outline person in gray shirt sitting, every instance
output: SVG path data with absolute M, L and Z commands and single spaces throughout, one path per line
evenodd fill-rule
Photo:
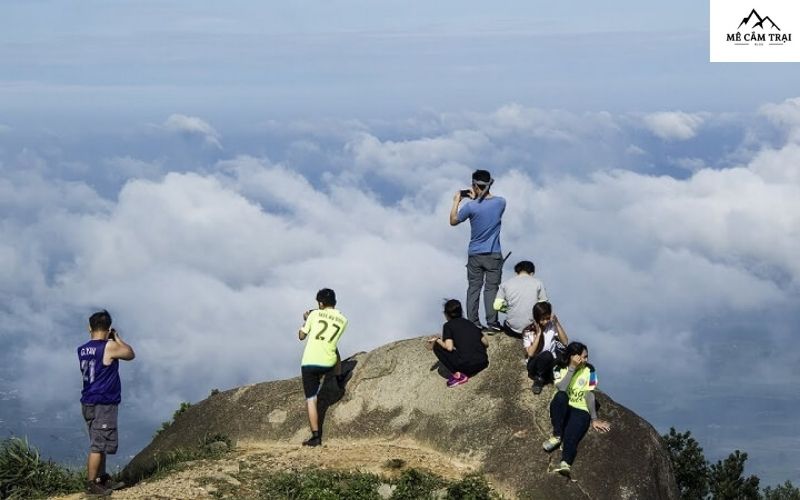
M 495 310 L 506 314 L 506 318 L 503 324 L 503 331 L 510 335 L 521 339 L 524 328 L 533 323 L 532 308 L 537 303 L 547 301 L 548 299 L 544 286 L 540 280 L 534 277 L 535 267 L 532 261 L 520 261 L 515 265 L 514 270 L 517 275 L 501 284 L 493 305 Z

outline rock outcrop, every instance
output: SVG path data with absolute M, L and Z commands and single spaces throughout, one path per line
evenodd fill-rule
M 582 441 L 573 470 L 574 482 L 548 471 L 561 459 L 559 450 L 548 456 L 541 448 L 541 442 L 550 435 L 548 404 L 553 393 L 550 385 L 538 397 L 531 393 L 518 340 L 501 336 L 490 338 L 490 367 L 458 388 L 447 389 L 434 357 L 420 338 L 396 342 L 367 353 L 359 353 L 344 363 L 353 372 L 342 391 L 332 377 L 324 383 L 320 398 L 324 437 L 354 440 L 397 439 L 478 464 L 480 470 L 502 491 L 521 498 L 675 499 L 679 497 L 669 459 L 656 430 L 636 414 L 599 392 L 600 416 L 612 423 L 613 429 L 605 435 L 590 431 Z M 199 436 L 221 433 L 235 440 L 291 442 L 299 445 L 309 435 L 300 378 L 251 385 L 218 393 L 184 411 L 175 422 L 132 460 L 122 473 L 130 479 L 151 466 L 158 453 L 197 446 Z

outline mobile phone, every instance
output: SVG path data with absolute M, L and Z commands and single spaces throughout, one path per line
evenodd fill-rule
M 461 198 L 471 198 L 471 191 L 468 189 L 464 190 L 461 190 L 460 193 Z

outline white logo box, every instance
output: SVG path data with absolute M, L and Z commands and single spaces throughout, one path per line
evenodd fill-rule
M 710 62 L 800 62 L 800 0 L 710 0 L 710 18 L 709 34 Z

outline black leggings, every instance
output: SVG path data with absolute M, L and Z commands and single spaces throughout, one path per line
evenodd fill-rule
M 448 351 L 436 343 L 434 345 L 433 352 L 444 367 L 452 373 L 460 372 L 471 377 L 488 367 L 488 359 L 480 362 L 463 362 L 456 351 Z
M 562 437 L 562 461 L 566 462 L 571 465 L 576 457 L 578 444 L 587 432 L 591 422 L 591 418 L 589 412 L 569 406 L 569 399 L 566 392 L 558 391 L 550 404 L 550 413 L 554 436 Z
M 555 360 L 553 354 L 549 351 L 543 351 L 528 359 L 527 368 L 529 378 L 533 379 L 540 378 L 549 383 L 553 381 L 553 371 Z

